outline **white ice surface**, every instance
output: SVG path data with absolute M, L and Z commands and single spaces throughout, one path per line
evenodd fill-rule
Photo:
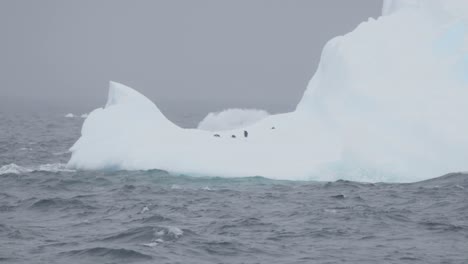
M 175 173 L 209 176 L 237 177 L 258 175 L 275 179 L 302 180 L 329 180 L 344 179 L 362 181 L 410 182 L 430 178 L 451 172 L 468 170 L 468 0 L 385 0 L 383 10 L 384 16 L 364 22 L 349 34 L 332 39 L 324 48 L 318 69 L 294 112 L 269 116 L 250 126 L 232 130 L 216 131 L 221 137 L 213 137 L 214 133 L 197 129 L 182 129 L 170 122 L 149 99 L 128 87 L 111 81 L 107 105 L 90 113 L 82 128 L 82 136 L 71 149 L 72 155 L 68 167 L 80 169 L 160 169 Z M 243 138 L 243 129 L 249 132 L 249 138 Z
M 268 112 L 263 110 L 253 109 L 228 109 L 223 111 L 215 113 L 209 113 L 199 124 L 197 128 L 202 130 L 211 131 L 218 131 L 229 130 L 247 127 L 269 116 Z

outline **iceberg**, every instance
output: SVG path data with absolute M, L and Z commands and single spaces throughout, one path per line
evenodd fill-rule
M 231 177 L 260 176 L 276 179 L 329 181 L 340 179 L 371 182 L 413 182 L 468 169 L 468 3 L 464 0 L 384 0 L 381 17 L 361 23 L 354 31 L 330 40 L 324 48 L 318 68 L 308 85 L 294 112 L 267 116 L 245 126 L 212 131 L 180 128 L 167 119 L 154 103 L 138 92 L 122 84 L 110 82 L 108 101 L 106 105 L 91 112 L 83 124 L 80 139 L 71 147 L 72 156 L 68 163 L 68 168 L 94 170 L 98 169 L 135 170 L 161 169 L 176 174 Z
M 215 113 L 210 113 L 199 123 L 197 128 L 202 130 L 213 131 L 230 130 L 238 128 L 247 127 L 269 116 L 269 113 L 263 110 L 253 109 L 228 109 L 223 111 Z

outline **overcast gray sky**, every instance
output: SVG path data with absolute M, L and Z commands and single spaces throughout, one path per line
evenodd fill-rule
M 109 79 L 121 82 L 138 90 L 155 102 L 165 111 L 203 106 L 210 110 L 217 110 L 224 107 L 258 107 L 274 112 L 292 110 L 302 95 L 308 81 L 315 72 L 323 45 L 334 36 L 347 33 L 369 17 L 376 17 L 380 14 L 382 1 L 378 0 L 165 0 L 40 0 L 1 0 L 0 8 L 0 110 L 44 107 L 49 108 L 60 107 L 74 111 L 87 111 L 103 105 L 106 99 Z

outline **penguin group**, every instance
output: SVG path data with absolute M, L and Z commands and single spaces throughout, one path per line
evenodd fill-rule
M 247 132 L 249 131 L 245 130 L 243 132 L 244 138 L 248 138 L 249 133 Z M 220 138 L 222 136 L 219 134 L 215 134 L 212 136 Z M 237 136 L 233 134 L 232 136 L 231 134 L 231 138 L 237 138 Z M 270 128 L 273 130 L 276 129 L 274 126 Z

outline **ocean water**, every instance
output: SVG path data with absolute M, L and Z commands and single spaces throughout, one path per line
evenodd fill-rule
M 275 181 L 259 177 L 231 179 L 175 176 L 163 171 L 73 171 L 64 167 L 70 156 L 67 150 L 79 137 L 83 118 L 65 118 L 63 114 L 0 114 L 0 262 L 9 263 L 468 263 L 468 174 L 456 173 L 425 181 L 409 184 L 363 183 L 346 181 L 314 182 Z M 184 117 L 193 125 L 197 121 Z

